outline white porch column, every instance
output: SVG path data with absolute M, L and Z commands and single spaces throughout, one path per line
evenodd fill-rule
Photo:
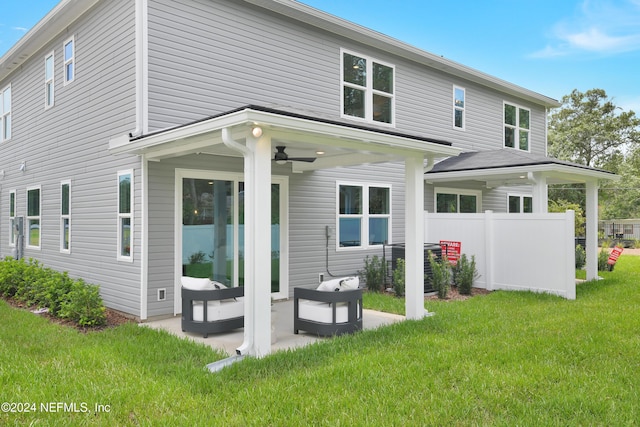
M 423 164 L 424 160 L 422 156 L 405 158 L 405 266 L 405 302 L 407 319 L 422 319 L 426 313 L 424 306 L 424 168 Z
M 532 199 L 533 207 L 533 213 L 548 213 L 548 192 L 547 177 L 539 173 L 535 172 L 531 174 L 529 178 L 534 181 Z
M 598 278 L 598 185 L 597 181 L 586 181 L 586 223 L 585 227 L 586 235 L 586 280 L 593 280 Z
M 223 129 L 223 139 L 225 144 L 243 152 L 245 187 L 244 196 L 245 208 L 244 217 L 245 227 L 245 273 L 244 342 L 237 350 L 238 354 L 262 357 L 270 353 L 271 349 L 271 140 L 266 134 L 256 139 L 249 133 L 246 140 L 246 148 L 229 138 L 228 130 Z

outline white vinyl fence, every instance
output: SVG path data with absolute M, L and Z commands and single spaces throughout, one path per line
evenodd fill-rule
M 495 213 L 488 211 L 481 214 L 455 214 L 425 213 L 425 242 L 436 243 L 442 240 L 457 241 L 461 242 L 461 253 L 468 257 L 475 256 L 480 277 L 474 282 L 474 286 L 494 290 L 527 290 L 558 295 L 568 299 L 575 299 L 575 257 L 574 212 L 537 214 Z

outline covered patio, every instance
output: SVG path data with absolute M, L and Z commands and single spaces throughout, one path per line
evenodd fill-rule
M 598 279 L 597 261 L 598 235 L 598 192 L 600 180 L 619 180 L 620 176 L 607 171 L 518 150 L 505 148 L 506 149 L 462 153 L 456 157 L 449 158 L 438 163 L 425 176 L 425 180 L 429 183 L 447 184 L 445 183 L 481 182 L 485 189 L 489 189 L 508 186 L 524 186 L 528 185 L 532 187 L 532 213 L 548 213 L 548 184 L 586 184 L 586 264 L 587 280 Z
M 285 147 L 290 157 L 307 157 L 311 154 L 319 154 L 314 162 L 295 162 L 291 164 L 291 173 L 387 162 L 402 162 L 404 166 L 404 236 L 406 252 L 406 285 L 405 310 L 407 319 L 420 319 L 426 315 L 423 296 L 424 192 L 424 172 L 438 159 L 457 155 L 460 151 L 447 142 L 414 135 L 398 133 L 392 128 L 367 126 L 309 115 L 298 112 L 254 106 L 247 106 L 235 110 L 188 124 L 138 137 L 124 136 L 110 141 L 110 151 L 114 154 L 129 154 L 141 156 L 143 160 L 143 216 L 142 246 L 148 248 L 149 238 L 145 225 L 148 221 L 148 164 L 187 155 L 202 153 L 220 158 L 239 157 L 244 160 L 244 272 L 245 296 L 243 340 L 235 349 L 238 355 L 264 356 L 272 352 L 271 335 L 271 271 L 272 267 L 271 207 L 272 164 L 277 147 Z M 148 291 L 147 274 L 143 273 L 143 281 L 141 288 L 141 318 L 146 319 Z M 173 280 L 178 295 L 181 272 L 176 266 Z M 143 272 L 149 271 L 149 258 L 145 251 Z M 174 315 L 180 313 L 180 303 L 175 303 Z

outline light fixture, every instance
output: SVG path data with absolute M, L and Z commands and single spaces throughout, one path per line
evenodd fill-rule
M 316 151 L 316 154 L 319 155 L 323 155 L 326 153 L 323 151 Z
M 27 171 L 26 170 L 26 161 L 23 161 L 19 167 L 19 170 L 23 172 Z
M 524 175 L 519 176 L 520 179 L 524 179 L 527 177 Z
M 254 126 L 252 129 L 252 134 L 255 138 L 259 138 L 261 137 L 263 133 L 262 128 L 258 126 Z

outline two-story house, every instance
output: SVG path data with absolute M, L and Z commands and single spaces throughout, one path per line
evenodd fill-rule
M 143 319 L 180 313 L 180 276 L 210 277 L 234 286 L 244 285 L 252 313 L 246 317 L 245 333 L 256 339 L 256 354 L 267 352 L 269 297 L 288 298 L 294 287 L 316 285 L 320 275 L 352 274 L 361 268 L 365 255 L 379 254 L 383 243 L 405 242 L 407 254 L 407 317 L 423 317 L 422 286 L 423 212 L 533 211 L 546 209 L 546 185 L 556 179 L 598 179 L 607 173 L 546 159 L 546 112 L 559 102 L 291 0 L 63 0 L 0 59 L 0 254 L 7 257 L 17 252 L 100 285 L 105 305 Z

